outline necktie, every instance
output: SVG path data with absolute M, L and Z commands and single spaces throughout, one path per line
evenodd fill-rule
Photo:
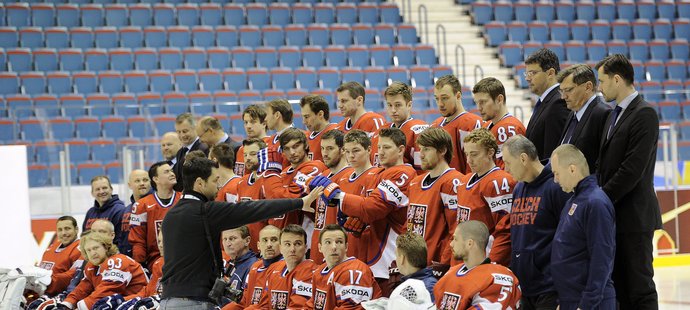
M 536 103 L 533 109 L 533 112 L 528 123 L 528 128 L 529 126 L 529 124 L 531 124 L 533 119 L 535 118 L 539 110 L 539 108 L 542 103 L 541 99 L 539 99 Z
M 622 110 L 623 109 L 619 106 L 616 106 L 610 117 L 612 118 L 610 125 L 608 129 L 607 136 L 607 140 L 610 139 L 612 133 L 617 120 L 618 116 Z
M 566 134 L 562 142 L 562 144 L 569 144 L 571 140 L 578 122 L 576 115 L 575 116 L 574 114 L 569 123 L 569 125 L 567 129 Z

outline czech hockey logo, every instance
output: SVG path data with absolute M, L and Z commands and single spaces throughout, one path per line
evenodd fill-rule
M 253 292 L 251 300 L 251 304 L 258 304 L 260 301 L 261 296 L 263 288 L 261 287 L 255 287 Z
M 455 310 L 459 307 L 460 301 L 462 297 L 459 295 L 446 292 L 443 296 L 439 310 Z
M 321 230 L 325 227 L 326 214 L 327 206 L 326 202 L 323 199 L 319 198 L 318 200 L 317 198 L 317 203 L 315 213 L 314 229 Z
M 317 310 L 323 310 L 325 309 L 326 299 L 326 292 L 320 290 L 316 290 L 316 293 L 314 297 L 314 309 Z
M 426 222 L 425 222 L 427 210 L 427 206 L 425 205 L 414 204 L 410 204 L 408 208 L 408 230 L 417 234 L 423 237 L 425 232 L 425 226 Z
M 288 292 L 284 291 L 271 291 L 271 309 L 282 310 L 287 309 L 288 301 Z
M 470 220 L 471 209 L 467 207 L 463 206 L 458 206 L 457 213 L 457 217 L 458 223 L 461 223 L 466 222 Z
M 569 210 L 568 215 L 571 216 L 573 215 L 576 210 L 577 206 L 578 205 L 573 203 L 570 209 Z

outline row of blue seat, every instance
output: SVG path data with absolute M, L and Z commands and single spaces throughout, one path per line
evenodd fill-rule
M 53 72 L 46 74 L 40 71 L 23 73 L 19 75 L 13 72 L 0 72 L 0 95 L 23 94 L 35 95 L 46 93 L 57 94 L 78 93 L 83 94 L 98 93 L 112 94 L 125 91 L 135 93 L 139 93 L 151 91 L 160 92 L 178 91 L 183 92 L 228 90 L 233 91 L 302 88 L 300 89 L 337 88 L 343 81 L 356 81 L 371 88 L 380 89 L 387 87 L 390 81 L 402 81 L 417 87 L 432 87 L 434 78 L 453 73 L 449 66 L 411 66 L 409 67 L 392 67 L 388 69 L 381 67 L 346 67 L 341 69 L 325 67 L 318 70 L 308 67 L 291 68 L 287 67 L 243 69 L 226 69 L 222 71 L 215 69 L 206 69 L 197 71 L 184 69 L 172 72 L 168 70 L 138 71 L 103 71 L 97 74 L 89 71 L 75 72 L 71 74 L 67 72 Z
M 112 183 L 120 183 L 123 177 L 123 172 L 121 163 L 116 161 L 105 164 L 98 162 L 87 162 L 76 165 L 72 164 L 71 175 L 71 185 L 89 185 L 92 178 L 102 175 L 107 175 Z M 58 164 L 54 164 L 49 166 L 44 164 L 33 164 L 28 167 L 29 187 L 60 186 L 60 169 Z
M 30 26 L 48 27 L 55 26 L 73 27 L 86 26 L 90 27 L 111 26 L 117 27 L 132 26 L 148 26 L 152 25 L 167 26 L 184 25 L 188 26 L 203 25 L 213 26 L 226 25 L 276 25 L 322 23 L 343 23 L 347 24 L 364 23 L 400 23 L 402 20 L 398 6 L 394 3 L 362 3 L 358 5 L 346 2 L 337 4 L 327 3 L 320 3 L 313 5 L 306 3 L 290 5 L 286 3 L 272 3 L 268 5 L 263 3 L 239 4 L 230 3 L 222 6 L 217 3 L 193 4 L 195 3 L 177 4 L 164 3 L 127 5 L 123 4 L 89 4 L 85 5 L 65 4 L 54 5 L 49 3 L 35 4 L 21 3 L 4 5 L 0 3 L 0 25 L 21 27 Z
M 217 3 L 221 4 L 232 3 L 242 4 L 259 3 L 271 4 L 275 2 L 292 4 L 299 3 L 307 3 L 311 4 L 324 3 L 329 3 L 336 4 L 342 2 L 360 3 L 364 2 L 377 3 L 381 3 L 385 0 L 349 0 L 345 1 L 337 0 L 162 0 L 164 1 L 158 0 L 3 0 L 4 3 L 30 3 L 34 4 L 39 3 L 43 3 L 62 4 L 67 3 L 80 5 L 89 4 L 111 4 L 116 3 L 129 4 L 146 3 L 151 4 L 162 3 L 160 2 L 176 4 L 191 3 L 199 4 L 208 3 Z
M 29 48 L 115 48 L 120 47 L 131 48 L 148 47 L 152 48 L 175 47 L 181 48 L 194 46 L 201 47 L 213 47 L 218 46 L 231 48 L 238 46 L 254 47 L 267 46 L 277 47 L 287 45 L 301 46 L 312 45 L 346 45 L 357 44 L 361 45 L 382 44 L 415 44 L 419 42 L 415 26 L 408 24 L 393 25 L 389 24 L 356 24 L 351 26 L 343 24 L 311 24 L 307 26 L 296 24 L 285 26 L 272 25 L 260 27 L 251 25 L 237 27 L 233 26 L 196 26 L 192 27 L 180 26 L 163 27 L 159 26 L 139 27 L 127 27 L 119 29 L 112 27 L 79 27 L 75 28 L 53 27 L 43 29 L 36 27 L 26 27 L 17 29 L 16 27 L 0 27 L 0 48 L 24 47 Z
M 568 21 L 574 21 L 575 19 L 590 20 L 600 19 L 610 21 L 618 19 L 633 20 L 639 18 L 653 20 L 657 18 L 665 18 L 671 20 L 678 18 L 690 18 L 690 2 L 684 1 L 675 2 L 671 1 L 642 1 L 638 2 L 626 1 L 617 2 L 609 1 L 600 1 L 596 2 L 590 1 L 561 1 L 554 3 L 547 1 L 519 1 L 514 3 L 502 0 L 493 3 L 486 1 L 476 1 L 472 3 L 472 16 L 475 23 L 483 25 L 493 20 L 502 21 L 508 21 L 515 20 L 527 22 L 538 20 L 545 22 L 550 22 L 556 19 Z
M 548 24 L 540 21 L 534 21 L 529 23 L 514 21 L 507 24 L 501 21 L 494 21 L 484 25 L 484 33 L 490 46 L 496 46 L 507 40 L 523 43 L 529 40 L 543 42 L 551 40 L 564 42 L 570 40 L 579 40 L 583 41 L 594 40 L 607 41 L 611 39 L 625 41 L 638 40 L 649 41 L 653 39 L 667 41 L 677 39 L 690 40 L 690 19 L 679 19 L 672 22 L 665 19 L 659 19 L 652 23 L 648 20 L 636 20 L 631 23 L 625 20 L 618 20 L 612 23 L 601 20 L 590 21 L 580 20 L 570 23 L 563 21 L 555 21 Z

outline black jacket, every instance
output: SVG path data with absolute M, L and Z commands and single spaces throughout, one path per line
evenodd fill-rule
M 590 174 L 594 173 L 596 169 L 596 164 L 599 154 L 599 149 L 601 142 L 602 132 L 606 130 L 605 124 L 611 108 L 598 97 L 594 98 L 585 111 L 581 119 L 576 126 L 569 143 L 575 145 L 584 155 L 587 160 L 590 170 Z M 568 129 L 566 125 L 561 134 L 561 142 L 564 138 Z M 567 120 L 569 121 L 575 114 L 575 112 L 571 112 Z
M 651 106 L 638 95 L 622 113 L 612 132 L 610 139 L 606 140 L 607 130 L 613 120 L 609 117 L 606 122 L 602 133 L 601 146 L 597 170 L 599 184 L 614 204 L 615 209 L 617 229 L 617 233 L 640 232 L 650 232 L 661 227 L 661 220 L 660 211 L 653 183 L 659 127 L 659 120 L 655 109 Z
M 538 110 L 533 111 L 533 114 L 529 121 L 525 135 L 536 147 L 538 154 L 540 160 L 544 163 L 548 161 L 553 150 L 560 145 L 562 132 L 566 126 L 570 112 L 567 107 L 565 101 L 561 99 L 559 91 L 560 87 L 554 87 L 549 93 L 542 102 Z
M 174 187 L 174 191 L 182 192 L 183 190 L 182 168 L 184 163 L 186 154 L 189 153 L 185 149 L 185 147 L 181 147 L 178 151 L 176 155 L 175 154 L 176 162 L 172 168 L 174 173 L 176 177 L 177 183 Z M 202 150 L 207 156 L 209 152 L 209 147 L 204 143 L 203 143 L 197 138 L 189 150 L 189 152 L 197 150 Z
M 302 199 L 284 199 L 251 201 L 234 203 L 209 202 L 205 196 L 195 192 L 185 192 L 182 198 L 166 215 L 163 222 L 163 233 L 165 253 L 165 261 L 162 278 L 164 298 L 183 297 L 211 301 L 207 296 L 212 287 L 217 274 L 212 261 L 212 254 L 205 233 L 201 210 L 202 206 L 207 206 L 206 215 L 218 266 L 222 267 L 220 240 L 222 231 L 285 214 L 289 211 L 302 209 Z

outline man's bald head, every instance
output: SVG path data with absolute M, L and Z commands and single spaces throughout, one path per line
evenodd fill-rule
M 151 185 L 148 173 L 147 171 L 139 169 L 131 171 L 128 182 L 128 185 L 133 194 L 135 201 L 138 200 L 149 192 L 151 188 Z
M 181 147 L 182 147 L 182 143 L 179 138 L 178 134 L 175 132 L 166 132 L 161 138 L 161 149 L 162 155 L 164 159 L 169 161 L 173 159 Z
M 110 236 L 110 238 L 114 238 L 115 235 L 114 230 L 114 226 L 110 221 L 103 219 L 96 219 L 91 225 L 90 230 L 94 233 L 99 233 L 105 235 Z

